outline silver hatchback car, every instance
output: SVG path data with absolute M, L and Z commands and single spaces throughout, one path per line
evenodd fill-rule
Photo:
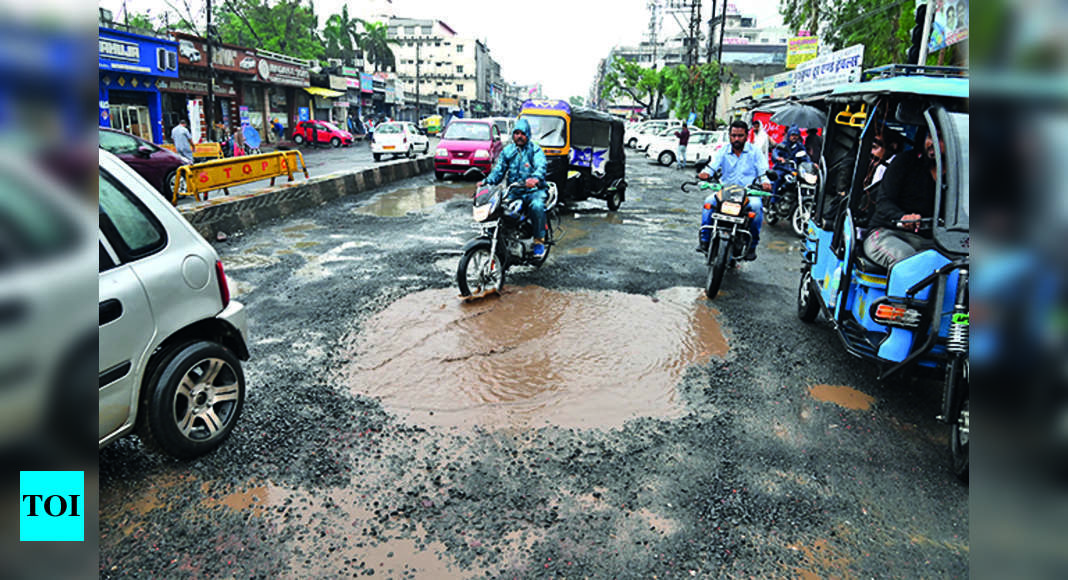
M 230 299 L 229 288 L 218 254 L 171 205 L 134 171 L 109 152 L 99 151 L 99 447 L 135 431 L 147 446 L 179 458 L 191 458 L 212 450 L 227 438 L 239 416 L 245 399 L 245 381 L 241 363 L 249 358 L 246 342 L 247 322 L 243 304 Z

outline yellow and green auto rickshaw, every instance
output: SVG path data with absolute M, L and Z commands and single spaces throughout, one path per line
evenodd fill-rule
M 419 126 L 429 135 L 436 135 L 440 133 L 442 129 L 442 116 L 438 115 L 432 115 L 424 118 L 420 121 Z

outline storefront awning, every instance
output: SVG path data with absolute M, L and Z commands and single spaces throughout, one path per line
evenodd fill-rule
M 304 87 L 304 90 L 313 95 L 325 98 L 335 98 L 346 95 L 342 92 L 320 87 Z

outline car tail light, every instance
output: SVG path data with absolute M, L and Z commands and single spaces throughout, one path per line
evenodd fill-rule
M 220 293 L 223 305 L 223 309 L 227 307 L 230 301 L 230 293 L 228 283 L 221 260 L 216 262 L 216 263 L 216 270 Z

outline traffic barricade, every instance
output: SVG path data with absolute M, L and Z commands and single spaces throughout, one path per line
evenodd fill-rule
M 194 160 L 201 159 L 218 159 L 223 157 L 223 153 L 221 144 L 216 142 L 207 142 L 194 145 Z M 170 143 L 165 143 L 158 146 L 172 152 L 176 152 L 175 146 Z
M 289 181 L 293 181 L 295 171 L 302 171 L 306 179 L 309 175 L 302 154 L 298 151 L 291 150 L 221 159 L 183 166 L 178 169 L 172 203 L 177 204 L 178 196 L 194 196 L 197 201 L 201 200 L 201 192 L 207 200 L 207 192 L 232 187 L 270 178 L 272 187 L 277 177 L 287 176 Z

